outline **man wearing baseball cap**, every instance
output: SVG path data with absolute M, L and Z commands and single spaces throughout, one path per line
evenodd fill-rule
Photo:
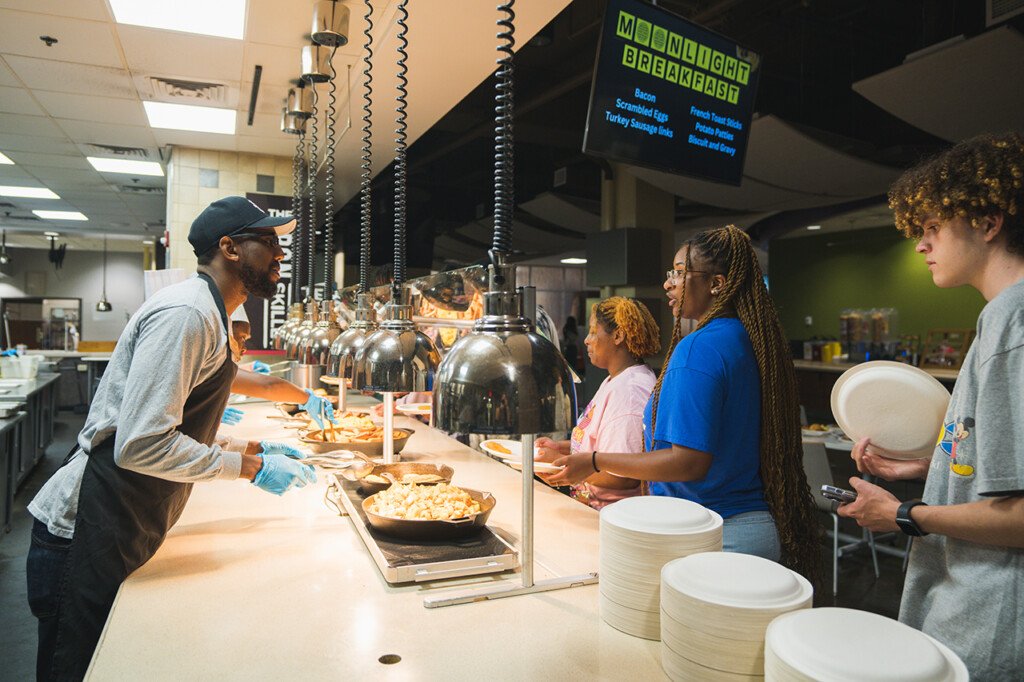
M 30 503 L 28 510 L 35 518 L 27 566 L 29 605 L 39 621 L 38 679 L 82 679 L 121 582 L 154 554 L 183 510 L 193 483 L 221 479 L 246 479 L 265 491 L 277 494 L 315 481 L 314 469 L 295 460 L 302 453 L 283 444 L 237 440 L 219 444 L 213 442 L 230 392 L 246 393 L 246 380 L 236 381 L 236 366 L 230 355 L 228 317 L 250 295 L 268 298 L 276 289 L 283 252 L 277 239 L 295 228 L 292 217 L 272 217 L 243 197 L 226 197 L 211 204 L 193 221 L 188 238 L 198 258 L 198 275 L 154 293 L 132 317 L 117 344 L 78 439 L 79 446 Z M 329 402 L 295 388 L 294 399 L 313 415 L 332 417 Z

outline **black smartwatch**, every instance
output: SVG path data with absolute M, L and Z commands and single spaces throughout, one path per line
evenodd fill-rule
M 915 537 L 921 537 L 929 534 L 923 531 L 911 517 L 911 510 L 919 505 L 924 506 L 928 506 L 922 500 L 911 500 L 902 503 L 897 510 L 896 519 L 897 524 L 904 534 Z

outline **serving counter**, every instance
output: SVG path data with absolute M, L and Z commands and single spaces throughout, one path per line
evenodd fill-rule
M 598 584 L 443 608 L 424 608 L 424 597 L 519 579 L 518 572 L 395 586 L 385 582 L 348 517 L 341 517 L 326 504 L 327 475 L 319 470 L 318 483 L 276 498 L 243 481 L 196 484 L 184 513 L 154 558 L 128 578 L 119 592 L 90 669 L 90 679 L 454 679 L 663 679 L 657 643 L 626 635 L 605 624 L 598 615 Z M 395 425 L 415 429 L 402 455 L 403 460 L 447 463 L 455 469 L 453 484 L 492 492 L 498 501 L 487 525 L 509 541 L 516 543 L 520 534 L 521 474 L 411 418 L 396 416 Z M 536 580 L 598 570 L 598 513 L 537 482 L 535 493 L 536 527 L 535 534 Z M 240 438 L 285 440 L 294 433 L 265 418 L 275 410 L 268 403 L 245 404 L 243 421 L 222 431 Z

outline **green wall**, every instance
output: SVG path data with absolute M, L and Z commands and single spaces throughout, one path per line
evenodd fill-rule
M 922 255 L 914 252 L 915 242 L 905 238 L 892 227 L 773 240 L 769 246 L 769 287 L 789 339 L 806 339 L 816 336 L 838 337 L 838 317 L 843 308 L 896 308 L 898 312 L 897 333 L 902 334 L 919 334 L 923 342 L 926 330 L 936 328 L 974 328 L 985 299 L 973 288 L 940 289 L 933 284 Z M 814 323 L 807 327 L 803 319 L 810 314 Z

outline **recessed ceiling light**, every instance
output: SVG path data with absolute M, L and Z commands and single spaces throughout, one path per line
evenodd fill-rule
M 49 199 L 59 199 L 59 196 L 47 188 L 35 187 L 5 186 L 0 186 L 0 196 L 24 198 Z
M 44 231 L 44 236 L 51 238 L 55 238 L 60 236 L 60 233 L 51 231 Z
M 11 159 L 1 152 L 0 153 L 0 165 L 14 165 L 14 163 Z
M 99 172 L 119 173 L 149 176 L 163 176 L 164 172 L 160 164 L 156 162 L 94 157 L 86 157 L 90 164 Z
M 235 134 L 236 112 L 232 109 L 226 109 L 189 105 L 147 101 L 143 102 L 151 127 L 156 128 L 225 134 Z
M 821 225 L 810 225 L 805 229 L 812 231 L 820 230 L 821 229 Z
M 567 264 L 578 265 L 585 264 L 588 262 L 586 258 L 572 257 L 560 259 L 560 263 Z
M 73 211 L 40 210 L 31 211 L 40 218 L 50 220 L 63 220 L 86 221 L 89 219 L 81 212 Z
M 161 0 L 109 0 L 116 21 L 119 23 L 235 39 L 242 39 L 244 31 L 246 4 L 245 0 L 218 0 L 214 3 L 207 0 L 178 0 L 172 3 Z

